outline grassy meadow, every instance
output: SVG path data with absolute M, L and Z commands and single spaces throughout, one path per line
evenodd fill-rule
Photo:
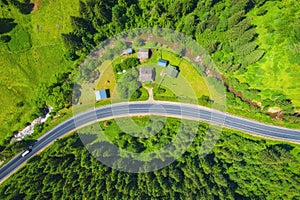
M 2 94 L 0 98 L 1 105 L 0 110 L 0 122 L 2 125 L 0 128 L 0 145 L 4 138 L 12 135 L 12 131 L 16 131 L 24 127 L 26 123 L 32 120 L 30 116 L 32 111 L 32 100 L 35 95 L 35 90 L 39 84 L 46 83 L 50 80 L 51 75 L 65 71 L 73 65 L 63 57 L 64 54 L 61 34 L 71 31 L 69 16 L 77 14 L 78 1 L 70 1 L 34 0 L 35 6 L 32 12 L 27 15 L 21 14 L 14 6 L 5 7 L 1 8 L 0 14 L 2 18 L 13 18 L 16 25 L 8 34 L 11 38 L 10 42 L 6 44 L 0 44 L 0 90 Z

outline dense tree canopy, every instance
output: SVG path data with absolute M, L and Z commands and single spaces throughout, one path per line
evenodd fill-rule
M 36 108 L 41 111 L 37 111 L 38 116 L 39 115 L 44 113 L 39 113 L 48 105 L 54 107 L 56 111 L 57 110 L 67 107 L 71 105 L 72 94 L 73 88 L 73 84 L 70 80 L 69 75 L 69 73 L 65 73 L 61 74 L 57 74 L 51 77 L 50 82 L 46 85 L 41 85 L 38 89 L 35 99 L 35 102 Z
M 113 67 L 113 69 L 115 73 L 122 73 L 123 70 L 127 71 L 128 70 L 139 65 L 140 63 L 138 59 L 136 58 L 128 58 L 126 59 L 120 63 L 116 63 Z
M 125 74 L 119 79 L 117 83 L 117 87 L 118 93 L 122 99 L 137 99 L 140 97 L 141 93 L 140 89 L 142 86 L 141 82 L 139 82 L 138 75 L 138 69 L 134 67 L 130 70 L 130 71 Z

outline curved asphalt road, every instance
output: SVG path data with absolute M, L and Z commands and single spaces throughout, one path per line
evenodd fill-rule
M 149 114 L 171 116 L 181 118 L 197 120 L 209 122 L 222 126 L 248 132 L 260 136 L 264 136 L 281 140 L 300 143 L 300 130 L 295 130 L 268 125 L 251 120 L 239 117 L 204 107 L 195 105 L 171 102 L 161 102 L 157 101 L 155 102 L 142 102 L 120 103 L 101 107 L 81 113 L 63 122 L 39 138 L 32 148 L 32 151 L 24 157 L 19 154 L 3 166 L 0 170 L 0 182 L 1 182 L 30 158 L 57 139 L 81 126 L 103 119 L 110 118 L 115 118 L 123 116 L 134 115 Z

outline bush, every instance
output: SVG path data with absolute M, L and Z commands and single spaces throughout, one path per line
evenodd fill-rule
M 201 105 L 205 105 L 206 106 L 210 105 L 214 103 L 215 102 L 208 97 L 210 96 L 202 95 L 198 100 L 199 104 Z
M 8 35 L 1 35 L 0 38 L 0 43 L 8 43 L 11 39 L 12 38 Z
M 262 16 L 264 15 L 269 11 L 263 8 L 261 8 L 257 10 L 256 15 L 258 16 Z
M 119 96 L 124 99 L 133 98 L 139 98 L 141 94 L 138 93 L 140 92 L 136 92 L 142 85 L 138 80 L 138 73 L 136 73 L 137 69 L 135 68 L 132 69 L 132 70 L 125 74 L 120 78 L 118 83 L 117 84 L 117 88 Z M 135 93 L 137 94 L 134 94 Z
M 156 93 L 158 94 L 162 94 L 166 92 L 166 89 L 160 87 L 156 89 Z
M 254 42 L 250 42 L 250 43 L 245 44 L 239 47 L 237 51 L 237 54 L 240 56 L 244 56 L 251 53 L 252 52 L 256 49 L 257 49 L 258 45 Z
M 138 38 L 135 38 L 133 42 L 136 47 L 140 47 L 145 45 L 145 41 L 143 39 L 136 37 Z
M 123 62 L 115 64 L 113 69 L 115 73 L 122 72 L 123 70 L 127 70 L 126 71 L 130 69 L 139 65 L 140 63 L 140 61 L 136 58 L 128 58 L 123 61 Z
M 134 92 L 133 93 L 130 98 L 132 100 L 137 100 L 139 97 L 140 99 L 140 97 L 142 93 L 139 89 Z
M 247 66 L 252 64 L 258 61 L 264 56 L 265 52 L 262 50 L 256 50 L 252 52 L 243 58 L 242 57 L 242 62 L 243 66 Z

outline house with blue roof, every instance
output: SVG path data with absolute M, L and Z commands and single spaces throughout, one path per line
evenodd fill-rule
M 133 49 L 132 48 L 128 48 L 122 51 L 124 52 L 121 53 L 121 57 L 123 55 L 129 55 L 133 53 Z
M 95 91 L 96 101 L 98 101 L 104 99 L 109 98 L 109 90 L 97 90 Z
M 167 67 L 168 63 L 168 61 L 167 60 L 159 59 L 158 62 L 158 66 L 165 67 Z
M 132 54 L 133 53 L 133 49 L 132 48 L 128 48 L 127 50 L 126 48 L 126 53 L 128 54 Z

